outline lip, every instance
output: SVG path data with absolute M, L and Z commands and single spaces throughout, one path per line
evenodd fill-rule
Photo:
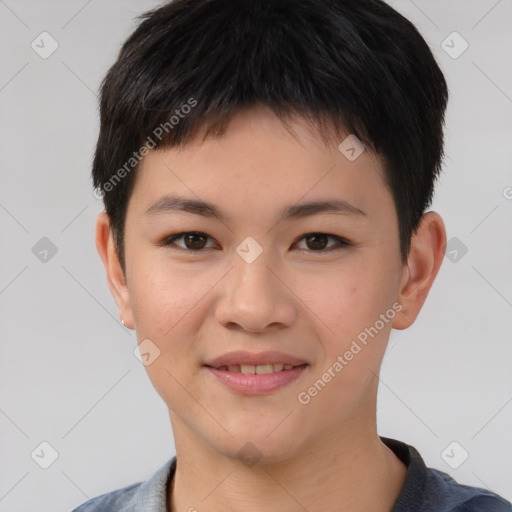
M 257 353 L 253 353 L 246 351 L 234 351 L 220 356 L 205 363 L 205 366 L 209 367 L 218 368 L 222 366 L 239 365 L 254 365 L 279 364 L 297 366 L 305 364 L 307 362 L 294 356 L 278 351 L 268 351 Z
M 221 370 L 205 365 L 205 368 L 211 373 L 223 384 L 232 390 L 243 395 L 262 395 L 273 392 L 299 378 L 302 373 L 309 365 L 305 363 L 291 369 L 273 373 L 265 374 L 246 374 Z

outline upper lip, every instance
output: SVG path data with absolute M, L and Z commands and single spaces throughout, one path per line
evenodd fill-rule
M 305 361 L 291 355 L 277 351 L 268 351 L 257 353 L 253 353 L 245 351 L 234 351 L 220 356 L 205 363 L 206 366 L 217 368 L 224 366 L 237 365 L 254 365 L 254 366 L 270 364 L 279 364 L 297 366 L 307 364 Z

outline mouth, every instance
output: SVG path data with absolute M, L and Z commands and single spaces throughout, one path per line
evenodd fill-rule
M 258 375 L 276 373 L 291 370 L 300 366 L 306 366 L 307 362 L 299 365 L 282 364 L 278 363 L 272 363 L 270 364 L 257 365 L 245 364 L 241 364 L 217 366 L 204 365 L 217 370 L 235 373 L 241 373 L 247 375 Z
M 268 351 L 256 353 L 247 351 L 234 351 L 208 361 L 203 366 L 216 380 L 231 391 L 243 395 L 261 395 L 273 392 L 289 384 L 300 377 L 309 365 L 305 360 L 286 353 L 277 351 Z
M 309 365 L 308 363 L 297 364 L 269 363 L 255 365 L 251 364 L 209 365 L 204 365 L 204 367 L 215 379 L 219 383 L 231 391 L 239 395 L 252 396 L 266 395 L 285 387 L 297 379 L 302 375 Z
M 203 365 L 216 369 L 247 374 L 263 374 L 284 371 L 306 364 L 306 361 L 290 354 L 277 351 L 266 351 L 257 353 L 248 351 L 239 350 L 223 354 L 213 359 L 205 361 Z

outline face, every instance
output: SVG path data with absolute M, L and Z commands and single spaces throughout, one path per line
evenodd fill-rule
M 314 130 L 298 119 L 291 124 L 296 135 L 292 136 L 270 110 L 260 107 L 238 113 L 221 137 L 203 140 L 199 136 L 181 149 L 151 151 L 142 162 L 127 210 L 125 242 L 127 297 L 121 316 L 135 327 L 139 343 L 145 339 L 153 360 L 146 368 L 151 381 L 169 408 L 177 449 L 181 439 L 193 439 L 207 449 L 233 458 L 250 441 L 267 460 L 282 461 L 330 436 L 357 435 L 357 428 L 375 415 L 376 379 L 389 335 L 400 307 L 396 302 L 405 272 L 400 260 L 397 216 L 391 194 L 385 185 L 380 161 L 367 150 L 352 162 L 338 148 L 338 144 L 325 145 Z M 257 354 L 276 350 L 305 364 L 271 386 L 269 374 L 248 389 L 259 375 L 243 377 L 238 389 L 225 383 L 239 368 L 213 371 L 204 365 L 235 350 Z M 205 202 L 214 207 L 218 216 L 203 208 L 180 209 L 178 202 L 162 201 L 165 197 Z M 308 202 L 336 202 L 351 205 L 337 210 L 299 208 Z

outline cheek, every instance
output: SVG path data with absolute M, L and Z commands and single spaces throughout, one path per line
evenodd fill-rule
M 360 330 L 373 324 L 390 305 L 391 295 L 385 279 L 380 272 L 366 268 L 357 268 L 335 269 L 330 273 L 321 276 L 301 277 L 302 281 L 297 283 L 297 289 L 301 290 L 299 296 L 312 314 L 311 318 L 316 318 L 315 323 L 323 326 L 322 330 L 333 343 L 342 343 L 358 334 Z
M 189 361 L 194 345 L 194 335 L 197 331 L 198 314 L 201 297 L 205 294 L 205 285 L 200 280 L 184 276 L 183 273 L 167 271 L 164 266 L 153 265 L 143 272 L 138 268 L 138 274 L 132 279 L 130 294 L 138 341 L 150 340 L 150 346 L 156 355 L 150 364 L 145 365 L 145 369 L 155 389 L 165 402 L 179 408 L 180 403 L 186 403 L 190 400 L 180 383 L 188 388 L 188 380 L 193 378 L 193 361 Z
M 158 348 L 154 349 L 159 355 L 152 364 L 145 366 L 148 374 L 158 392 L 175 395 L 180 386 L 170 375 L 174 376 L 179 383 L 191 378 L 194 370 L 194 356 L 197 338 L 201 335 L 201 327 L 207 314 L 208 293 L 219 279 L 216 275 L 200 275 L 194 270 L 185 271 L 170 265 L 166 262 L 158 262 L 158 258 L 147 259 L 147 265 L 140 259 L 130 282 L 130 299 L 137 332 L 138 343 L 148 339 Z
M 307 297 L 306 304 L 317 316 L 309 316 L 317 327 L 316 331 L 320 336 L 324 354 L 318 369 L 319 374 L 329 370 L 337 375 L 330 386 L 331 392 L 325 394 L 325 401 L 333 400 L 333 405 L 339 406 L 338 400 L 350 402 L 365 389 L 372 377 L 372 372 L 377 373 L 385 351 L 393 317 L 395 313 L 393 307 L 393 287 L 390 281 L 390 272 L 375 263 L 371 265 L 360 265 L 337 269 L 328 276 L 316 280 L 316 286 L 308 286 L 304 291 Z M 337 356 L 343 357 L 341 364 Z
M 321 332 L 321 345 L 324 353 L 313 373 L 307 387 L 302 391 L 315 393 L 318 388 L 318 399 L 311 399 L 311 408 L 306 409 L 314 416 L 325 414 L 325 410 L 335 411 L 341 416 L 352 409 L 362 396 L 370 396 L 368 392 L 374 379 L 374 374 L 378 374 L 380 365 L 385 351 L 394 314 L 391 295 L 384 280 L 379 275 L 366 272 L 363 277 L 352 272 L 335 279 L 331 279 L 325 293 L 310 296 L 311 303 L 307 305 L 322 319 L 315 322 L 317 333 Z
M 131 304 L 137 328 L 137 333 L 140 338 L 149 338 L 163 345 L 173 338 L 174 334 L 180 331 L 181 325 L 184 320 L 192 318 L 195 305 L 200 301 L 207 287 L 201 280 L 172 269 L 165 265 L 160 265 L 155 262 L 143 269 L 141 265 L 133 275 L 130 285 L 130 292 Z

